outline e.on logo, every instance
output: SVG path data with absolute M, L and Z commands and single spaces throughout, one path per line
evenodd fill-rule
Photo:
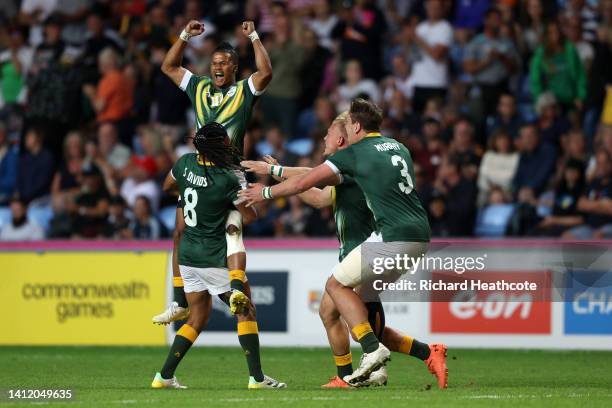
M 549 334 L 551 330 L 551 310 L 550 297 L 541 291 L 549 291 L 545 282 L 548 277 L 546 272 L 496 272 L 488 274 L 483 278 L 483 273 L 479 273 L 478 279 L 496 280 L 503 279 L 508 282 L 518 282 L 526 280 L 541 282 L 541 289 L 536 293 L 531 293 L 527 291 L 487 291 L 461 290 L 449 295 L 448 301 L 431 302 L 431 333 L 499 333 L 528 334 Z M 434 279 L 445 279 L 443 274 L 434 274 Z
M 525 320 L 530 316 L 532 301 L 532 296 L 529 294 L 514 295 L 497 292 L 489 294 L 484 301 L 470 301 L 474 293 L 464 292 L 460 292 L 454 301 L 449 304 L 450 311 L 455 317 L 465 320 L 473 318 L 480 313 L 484 319 L 508 319 L 513 318 L 516 314 L 521 319 Z

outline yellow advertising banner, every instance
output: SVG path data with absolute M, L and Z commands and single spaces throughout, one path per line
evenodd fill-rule
M 164 309 L 166 301 L 166 283 L 168 260 L 168 252 L 51 252 L 43 253 L 20 252 L 16 253 L 0 253 L 0 307 L 3 312 L 3 327 L 0 331 L 0 345 L 165 345 L 165 329 L 151 324 L 151 317 Z

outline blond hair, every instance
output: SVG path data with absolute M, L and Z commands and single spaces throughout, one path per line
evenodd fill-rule
M 347 137 L 347 134 L 345 126 L 346 126 L 347 120 L 349 116 L 349 111 L 345 111 L 341 113 L 332 121 L 331 126 L 335 126 L 336 125 L 340 127 L 343 134 L 343 136 Z

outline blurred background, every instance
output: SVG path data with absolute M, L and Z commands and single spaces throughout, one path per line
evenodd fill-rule
M 155 0 L 0 0 L 0 240 L 81 239 L 150 240 L 172 236 L 176 200 L 161 193 L 161 183 L 177 158 L 192 149 L 183 140 L 193 132 L 193 115 L 188 98 L 159 69 L 165 54 L 189 19 L 204 21 L 206 32 L 190 41 L 183 64 L 195 73 L 208 76 L 211 53 L 220 42 L 228 41 L 240 55 L 238 79 L 247 78 L 255 69 L 252 45 L 239 29 L 243 20 L 253 20 L 273 63 L 274 78 L 257 105 L 247 131 L 245 156 L 253 160 L 269 153 L 285 165 L 314 166 L 323 162 L 323 138 L 331 121 L 357 96 L 376 101 L 384 110 L 383 134 L 396 138 L 410 149 L 415 165 L 417 191 L 429 215 L 434 237 L 559 237 L 571 239 L 611 238 L 612 234 L 612 0 L 362 0 L 346 1 L 316 0 Z M 264 203 L 258 221 L 246 230 L 247 237 L 334 237 L 332 209 L 314 210 L 293 197 Z

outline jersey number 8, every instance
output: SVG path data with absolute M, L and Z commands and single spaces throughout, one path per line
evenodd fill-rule
M 399 166 L 401 163 L 401 170 L 400 172 L 401 176 L 405 178 L 406 182 L 398 182 L 399 190 L 406 194 L 410 194 L 414 189 L 414 185 L 412 180 L 408 171 L 408 167 L 406 162 L 400 155 L 395 155 L 391 157 L 392 164 L 395 166 Z
M 197 217 L 195 209 L 198 199 L 197 191 L 192 188 L 186 188 L 184 194 L 185 203 L 184 208 L 184 217 L 186 226 L 195 227 L 197 224 Z

